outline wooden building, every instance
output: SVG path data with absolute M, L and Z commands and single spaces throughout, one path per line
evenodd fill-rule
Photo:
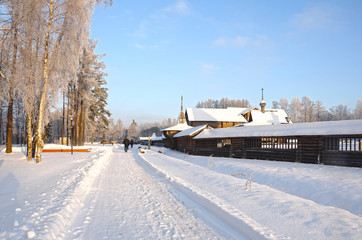
M 185 117 L 188 124 L 193 127 L 207 124 L 208 125 L 213 128 L 227 128 L 239 125 L 267 125 L 286 124 L 291 123 L 289 118 L 286 113 L 283 109 L 266 109 L 266 104 L 262 94 L 262 99 L 260 105 L 260 110 L 258 107 L 244 108 L 239 108 L 231 107 L 223 109 L 207 108 L 188 108 L 187 107 Z
M 162 134 L 162 136 L 156 136 L 156 133 L 153 133 L 151 136 L 147 137 L 139 137 L 139 140 L 141 144 L 146 145 L 150 142 L 150 145 L 160 146 L 164 146 L 164 142 L 165 138 Z
M 173 137 L 175 145 L 175 149 L 182 152 L 190 154 L 195 154 L 195 141 L 193 137 L 197 136 L 200 132 L 206 129 L 213 129 L 210 127 L 206 124 L 207 125 L 203 125 L 191 128 L 178 133 L 175 135 Z
M 248 126 L 218 129 L 206 129 L 193 138 L 193 154 L 197 155 L 254 159 L 285 161 L 345 166 L 362 167 L 362 120 L 349 120 L 345 121 L 316 122 L 278 125 Z
M 240 114 L 245 108 L 228 108 L 224 109 L 204 108 L 187 108 L 185 116 L 188 124 L 193 127 L 198 126 L 204 125 L 206 124 L 213 128 L 225 128 L 234 126 L 242 124 L 247 122 L 245 118 Z

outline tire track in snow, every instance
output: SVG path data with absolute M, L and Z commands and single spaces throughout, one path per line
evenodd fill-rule
M 83 201 L 87 195 L 90 189 L 89 188 L 92 184 L 96 176 L 100 174 L 107 165 L 112 153 L 111 149 L 102 149 L 99 153 L 91 157 L 92 159 L 90 164 L 85 165 L 85 167 L 78 170 L 79 174 L 67 184 L 65 190 L 63 191 L 65 195 L 64 200 L 62 207 L 48 216 L 49 220 L 48 224 L 45 227 L 45 231 L 39 235 L 39 239 L 66 239 L 70 232 L 73 222 L 77 215 L 78 211 L 83 205 Z
M 122 149 L 118 148 L 113 153 L 112 159 L 102 175 L 98 177 L 88 198 L 89 206 L 84 209 L 84 214 L 77 221 L 80 226 L 74 226 L 73 238 L 80 239 L 99 239 L 103 238 L 116 239 L 221 239 L 214 231 L 210 229 L 200 220 L 195 217 L 192 212 L 187 209 L 181 203 L 177 201 L 164 184 L 148 174 L 143 168 L 136 163 L 132 150 L 125 154 Z

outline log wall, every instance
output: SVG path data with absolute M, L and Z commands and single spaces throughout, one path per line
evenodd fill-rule
M 355 135 L 353 136 L 334 136 L 336 140 L 332 139 L 327 140 L 327 136 L 306 136 L 259 138 L 251 138 L 245 137 L 235 138 L 231 138 L 231 145 L 221 147 L 217 145 L 222 140 L 218 139 L 192 139 L 188 142 L 184 142 L 183 148 L 188 149 L 186 144 L 190 144 L 193 151 L 187 151 L 191 154 L 204 156 L 227 157 L 268 160 L 282 161 L 332 165 L 358 167 L 362 167 L 362 135 Z M 331 141 L 335 144 L 331 147 L 329 146 Z M 338 144 L 335 143 L 337 140 Z

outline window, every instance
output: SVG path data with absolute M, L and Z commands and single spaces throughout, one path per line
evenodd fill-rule
M 222 148 L 226 146 L 231 146 L 231 139 L 221 139 L 223 140 L 218 140 L 217 142 L 217 146 L 218 148 Z
M 256 148 L 275 149 L 297 149 L 298 145 L 298 140 L 297 138 L 293 138 L 273 137 L 269 137 L 265 138 L 258 138 L 246 139 L 245 142 L 245 147 L 248 148 Z
M 249 139 L 245 139 L 245 147 L 248 148 L 261 148 L 261 143 L 260 138 L 247 138 Z
M 358 137 L 329 137 L 324 139 L 324 144 L 325 150 L 330 151 L 362 151 L 362 138 Z
M 261 148 L 266 148 L 271 149 L 269 148 L 280 149 L 297 149 L 298 145 L 298 139 L 296 138 L 286 138 L 279 137 L 275 138 L 261 138 Z

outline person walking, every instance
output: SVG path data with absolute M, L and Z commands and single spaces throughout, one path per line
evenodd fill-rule
M 130 141 L 131 148 L 133 148 L 134 142 L 132 138 Z
M 130 142 L 128 138 L 126 136 L 123 141 L 124 147 L 124 151 L 127 152 Z

